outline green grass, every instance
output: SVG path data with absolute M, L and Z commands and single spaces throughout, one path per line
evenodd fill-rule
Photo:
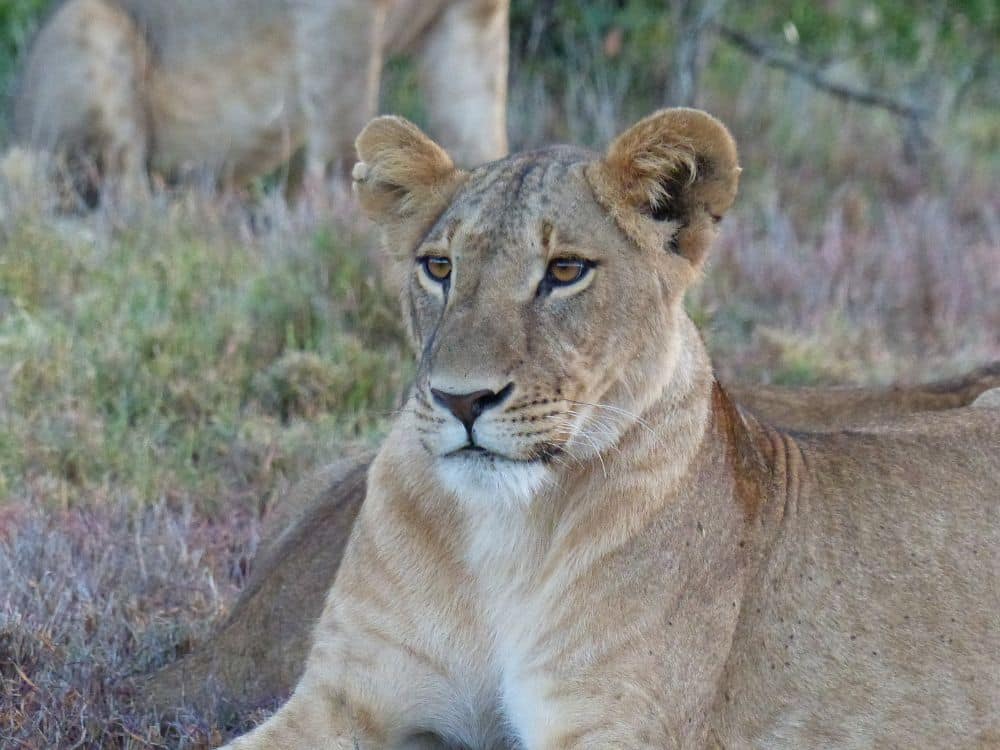
M 77 218 L 34 209 L 29 195 L 0 227 L 0 747 L 215 748 L 225 735 L 208 708 L 203 716 L 154 717 L 134 713 L 122 680 L 183 654 L 227 611 L 252 556 L 260 516 L 288 484 L 338 456 L 351 443 L 377 441 L 413 372 L 394 300 L 381 281 L 372 236 L 348 221 L 319 224 L 292 216 L 280 206 L 228 204 L 213 197 L 187 195 L 176 201 L 162 199 L 130 218 L 103 212 Z M 224 723 L 229 732 L 254 716 Z
M 276 478 L 289 469 L 296 474 L 315 458 L 315 449 L 300 444 L 301 422 L 306 421 L 316 445 L 376 436 L 408 377 L 409 364 L 394 305 L 379 280 L 361 237 L 348 230 L 323 229 L 286 241 L 241 243 L 216 231 L 199 235 L 193 225 L 158 223 L 96 237 L 84 224 L 57 224 L 27 216 L 15 222 L 0 240 L 0 399 L 0 487 L 8 496 L 37 499 L 34 487 L 56 488 L 40 494 L 43 502 L 76 504 L 111 488 L 141 504 L 168 495 L 195 498 L 204 509 L 223 507 L 233 494 L 266 498 Z

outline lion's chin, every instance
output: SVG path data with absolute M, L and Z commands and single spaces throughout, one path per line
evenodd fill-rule
M 472 503 L 526 505 L 536 497 L 551 477 L 551 470 L 541 461 L 512 460 L 491 452 L 479 450 L 460 450 L 436 459 L 436 473 L 443 487 L 464 502 Z

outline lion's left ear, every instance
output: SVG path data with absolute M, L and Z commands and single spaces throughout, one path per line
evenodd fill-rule
M 355 143 L 360 161 L 355 165 L 352 174 L 355 192 L 364 211 L 387 232 L 387 241 L 398 248 L 409 247 L 447 206 L 465 175 L 457 169 L 447 153 L 412 123 L 402 117 L 382 116 L 374 119 L 361 131 Z
M 597 197 L 631 239 L 644 248 L 675 252 L 690 261 L 695 268 L 700 267 L 715 236 L 717 224 L 735 199 L 740 171 L 735 142 L 723 124 L 713 117 L 699 110 L 679 108 L 659 111 L 645 118 L 619 136 L 610 146 L 604 158 L 588 167 L 588 176 Z

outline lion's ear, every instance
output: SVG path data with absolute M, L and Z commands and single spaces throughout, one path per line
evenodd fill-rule
M 355 192 L 364 211 L 377 223 L 387 225 L 414 220 L 418 223 L 436 217 L 452 197 L 461 175 L 446 152 L 412 123 L 400 117 L 384 116 L 373 119 L 362 131 L 354 143 L 360 160 L 355 166 L 352 174 Z
M 668 250 L 687 258 L 696 268 L 701 266 L 716 232 L 715 226 L 732 204 L 737 191 L 739 172 L 735 142 L 723 124 L 713 117 L 699 110 L 679 108 L 659 111 L 645 118 L 620 135 L 610 146 L 604 158 L 587 169 L 597 197 L 631 239 L 643 247 Z

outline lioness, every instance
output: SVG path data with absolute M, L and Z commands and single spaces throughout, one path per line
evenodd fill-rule
M 704 347 L 682 304 L 684 290 L 697 278 L 719 221 L 735 197 L 739 170 L 734 143 L 723 125 L 704 113 L 685 109 L 660 111 L 627 130 L 602 156 L 565 146 L 524 154 L 466 173 L 413 125 L 394 117 L 373 120 L 358 138 L 357 190 L 363 207 L 380 223 L 406 283 L 402 297 L 420 365 L 413 393 L 371 466 L 366 497 L 318 626 L 304 676 L 286 706 L 231 748 L 521 747 L 525 748 L 810 747 L 965 747 L 995 744 L 1000 726 L 997 482 L 1000 477 L 1000 411 L 984 407 L 904 419 L 875 431 L 791 436 L 740 413 L 714 379 Z
M 189 654 L 132 684 L 143 705 L 162 713 L 187 705 L 218 705 L 228 711 L 269 704 L 289 694 L 305 664 L 311 632 L 322 611 L 324 596 L 331 586 L 365 493 L 370 454 L 342 458 L 304 478 L 273 504 L 261 532 L 260 544 L 250 566 L 250 576 L 228 615 L 213 634 Z M 916 385 L 877 387 L 794 387 L 751 385 L 726 386 L 739 408 L 774 426 L 800 431 L 877 430 L 891 420 L 919 412 L 951 410 L 978 403 L 1000 405 L 1000 360 L 957 377 Z
M 144 189 L 147 167 L 171 177 L 201 169 L 236 184 L 276 168 L 307 142 L 307 170 L 315 177 L 336 161 L 354 162 L 353 138 L 375 111 L 383 53 L 416 51 L 431 127 L 462 161 L 472 164 L 506 154 L 506 85 L 509 0 L 68 0 L 47 20 L 29 51 L 15 104 L 15 135 L 21 143 L 93 164 L 102 174 L 120 177 L 129 191 Z

